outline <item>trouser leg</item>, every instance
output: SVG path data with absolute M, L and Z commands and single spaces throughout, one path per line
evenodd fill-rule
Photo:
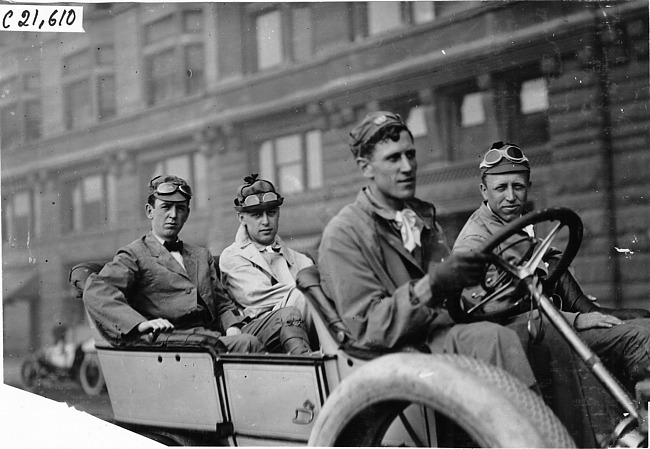
M 579 447 L 593 447 L 597 445 L 595 433 L 611 431 L 615 417 L 612 410 L 606 406 L 607 394 L 589 373 L 567 342 L 555 328 L 546 320 L 543 339 L 537 343 L 533 342 L 528 333 L 526 315 L 519 315 L 507 327 L 516 333 L 526 351 L 530 363 L 545 401 L 563 423 Z M 591 377 L 589 381 L 585 383 L 585 377 Z
M 499 367 L 505 370 L 531 388 L 535 388 L 536 381 L 521 343 L 515 332 L 503 326 L 489 322 L 481 322 L 466 324 L 457 324 L 441 332 L 437 332 L 431 335 L 428 344 L 432 352 L 454 353 L 469 356 Z
M 174 329 L 173 334 L 181 334 L 201 336 L 209 336 L 218 339 L 218 344 L 216 349 L 220 351 L 239 353 L 257 353 L 266 352 L 266 349 L 259 339 L 254 335 L 242 333 L 243 334 L 232 336 L 224 336 L 218 331 L 201 326 L 185 329 Z
M 303 354 L 311 351 L 307 334 L 305 327 L 304 322 L 301 318 L 300 313 L 295 307 L 285 307 L 257 318 L 243 327 L 241 331 L 257 336 L 270 352 L 282 352 L 290 354 Z
M 620 376 L 620 380 L 633 392 L 633 384 L 644 378 L 648 375 L 646 370 L 650 365 L 650 319 L 634 319 L 609 328 L 599 328 L 580 331 L 579 335 L 587 344 L 603 361 L 612 371 Z
M 243 334 L 232 336 L 226 336 L 220 337 L 221 342 L 226 346 L 228 352 L 241 353 L 258 353 L 265 352 L 265 347 L 257 337 L 253 335 L 242 333 Z

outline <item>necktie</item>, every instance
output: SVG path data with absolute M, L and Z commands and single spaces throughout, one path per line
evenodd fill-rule
M 400 230 L 404 247 L 410 252 L 417 247 L 421 246 L 420 235 L 421 237 L 422 223 L 413 210 L 405 208 L 401 211 L 396 212 L 395 220 Z
M 183 243 L 181 240 L 177 240 L 177 241 L 172 243 L 165 241 L 163 245 L 167 250 L 171 252 L 174 251 L 181 253 L 183 248 Z

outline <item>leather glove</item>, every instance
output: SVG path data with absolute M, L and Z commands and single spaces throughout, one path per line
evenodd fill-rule
M 487 263 L 491 260 L 487 254 L 472 252 L 464 252 L 462 253 L 453 253 L 447 257 L 444 261 L 434 266 L 429 273 L 433 292 L 455 293 L 463 288 L 480 284 L 484 277 Z

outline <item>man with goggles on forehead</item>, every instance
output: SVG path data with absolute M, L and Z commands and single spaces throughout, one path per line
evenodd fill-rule
M 218 278 L 213 259 L 208 250 L 179 240 L 178 235 L 189 216 L 192 191 L 186 181 L 176 176 L 167 175 L 154 177 L 148 185 L 149 195 L 145 208 L 146 216 L 151 222 L 151 232 L 120 249 L 114 259 L 105 265 L 100 272 L 89 277 L 83 295 L 84 304 L 100 332 L 114 344 L 144 343 L 180 335 L 207 336 L 217 338 L 221 349 L 230 352 L 261 352 L 266 350 L 257 337 L 242 333 L 241 328 L 246 320 L 239 312 L 224 290 Z
M 302 269 L 313 264 L 308 257 L 287 247 L 278 234 L 280 207 L 284 201 L 270 181 L 259 179 L 257 173 L 244 178 L 245 183 L 238 188 L 234 202 L 240 224 L 233 244 L 222 252 L 219 261 L 223 284 L 244 313 L 251 321 L 243 327 L 244 331 L 257 335 L 270 351 L 298 354 L 311 352 L 306 330 L 310 322 L 306 298 L 295 286 L 295 276 Z
M 641 309 L 609 309 L 598 306 L 584 293 L 571 272 L 567 270 L 555 286 L 549 286 L 549 294 L 561 298 L 561 307 L 566 317 L 583 339 L 633 393 L 634 383 L 645 378 L 647 374 L 646 367 L 650 367 L 650 327 L 649 312 Z M 471 252 L 477 249 L 491 236 L 522 215 L 531 185 L 530 176 L 530 162 L 518 146 L 510 143 L 496 142 L 486 153 L 480 165 L 481 179 L 479 186 L 483 201 L 480 207 L 472 214 L 456 239 L 453 249 L 456 253 Z M 532 227 L 512 237 L 501 245 L 506 259 L 520 260 L 530 249 L 530 237 L 535 237 Z M 539 269 L 541 276 L 548 274 L 549 267 L 558 262 L 562 253 L 551 247 Z M 555 329 L 547 325 L 545 339 L 550 339 L 553 350 L 565 345 L 554 334 Z M 554 379 L 552 369 L 559 373 L 564 367 L 551 367 L 550 376 Z M 527 332 L 520 326 L 521 337 L 525 339 Z M 570 412 L 571 407 L 561 408 Z M 464 294 L 472 294 L 468 289 Z M 560 380 L 553 385 L 559 386 Z

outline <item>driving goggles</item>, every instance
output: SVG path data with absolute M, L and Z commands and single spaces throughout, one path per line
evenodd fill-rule
M 267 192 L 263 194 L 253 194 L 246 197 L 243 202 L 243 205 L 249 207 L 258 205 L 262 203 L 273 202 L 271 201 L 276 201 L 280 198 L 276 193 L 272 192 Z
M 506 144 L 500 148 L 491 148 L 485 155 L 483 160 L 480 165 L 480 169 L 490 168 L 498 164 L 504 158 L 513 163 L 519 163 L 528 162 L 528 158 L 523 153 L 519 147 L 511 144 Z
M 186 185 L 181 185 L 171 182 L 165 182 L 158 185 L 155 189 L 156 193 L 163 195 L 167 195 L 175 193 L 177 190 L 188 197 L 192 197 L 192 191 L 190 186 Z

